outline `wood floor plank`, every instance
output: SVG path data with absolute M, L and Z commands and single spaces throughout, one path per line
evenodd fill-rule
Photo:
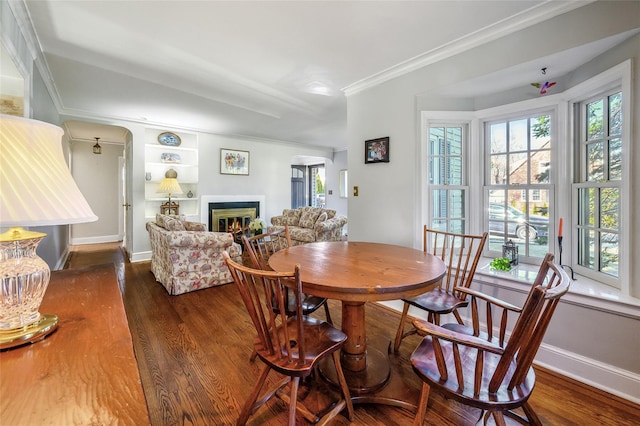
M 117 245 L 76 246 L 68 263 L 69 268 L 112 262 L 121 270 L 121 288 L 152 425 L 233 425 L 262 367 L 260 360 L 250 364 L 249 358 L 255 333 L 237 291 L 232 284 L 197 291 L 178 296 L 170 296 L 151 274 L 149 262 L 131 263 L 124 262 L 121 248 Z M 537 367 L 537 385 L 530 402 L 545 425 L 637 425 L 640 418 L 640 407 L 602 391 Z M 337 425 L 411 425 L 414 415 L 406 410 L 382 405 L 360 404 L 355 406 L 353 423 L 340 416 L 331 424 Z M 472 425 L 478 419 L 479 411 L 444 398 L 432 391 L 425 423 L 435 425 Z M 368 335 L 394 337 L 399 316 L 397 312 L 376 304 L 366 304 Z M 286 423 L 287 411 L 283 403 L 275 400 L 262 407 L 250 420 L 250 425 L 280 425 Z M 403 341 L 399 355 L 391 355 L 408 385 L 419 387 L 419 381 L 411 369 L 409 359 L 412 350 L 419 342 L 419 336 L 412 336 Z M 341 322 L 341 309 L 338 301 L 329 301 L 332 316 L 337 327 Z M 312 393 L 307 396 L 309 405 L 322 404 L 322 397 Z M 309 424 L 300 416 L 299 425 Z M 325 319 L 321 311 L 316 317 Z

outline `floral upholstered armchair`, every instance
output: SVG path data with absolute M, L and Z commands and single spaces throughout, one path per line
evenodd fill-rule
M 222 255 L 222 251 L 227 251 L 232 259 L 241 263 L 241 247 L 233 241 L 232 235 L 228 233 L 206 231 L 206 225 L 200 223 L 185 221 L 183 216 L 157 214 L 155 222 L 147 222 L 146 227 L 149 233 L 151 248 L 151 270 L 157 281 L 161 283 L 171 295 L 177 295 L 191 291 L 229 283 L 233 281 Z

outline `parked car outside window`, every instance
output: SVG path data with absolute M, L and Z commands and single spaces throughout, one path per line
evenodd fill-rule
M 545 243 L 548 236 L 548 217 L 536 215 L 529 215 L 528 220 L 526 215 L 513 206 L 496 203 L 490 203 L 489 212 L 489 229 L 491 234 L 499 234 L 504 235 L 506 223 L 507 236 L 524 240 L 528 237 L 530 241 L 535 241 L 539 239 L 544 239 Z

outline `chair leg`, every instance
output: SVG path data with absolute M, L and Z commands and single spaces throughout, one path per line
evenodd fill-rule
M 253 412 L 257 408 L 255 404 L 262 387 L 264 384 L 269 373 L 271 368 L 269 366 L 265 366 L 262 371 L 260 376 L 253 390 L 250 395 L 247 399 L 239 417 L 236 423 L 238 426 L 245 425 L 248 419 Z
M 328 305 L 328 301 L 325 301 L 324 306 L 325 313 L 326 317 L 326 322 L 332 326 L 333 326 L 333 322 L 331 317 Z
M 543 425 L 542 424 L 539 418 L 527 400 L 522 406 L 524 412 L 528 420 L 531 425 L 539 426 Z
M 291 384 L 291 394 L 289 404 L 290 402 L 289 413 L 289 426 L 294 426 L 296 423 L 296 417 L 297 397 L 299 385 L 300 377 L 293 377 Z
M 348 417 L 349 421 L 352 421 L 354 413 L 353 404 L 351 398 L 350 393 L 343 370 L 342 370 L 339 351 L 333 351 L 332 355 L 338 378 L 339 383 L 341 388 L 341 392 L 346 404 Z
M 408 313 L 409 308 L 409 304 L 404 301 L 403 310 L 400 321 L 397 331 L 394 343 L 394 353 L 398 353 L 401 342 L 403 338 L 405 324 Z
M 457 309 L 453 311 L 453 313 L 459 325 L 464 325 L 464 321 L 462 319 Z
M 423 381 L 420 395 L 415 417 L 414 420 L 413 426 L 422 426 L 424 422 L 430 390 L 430 386 Z

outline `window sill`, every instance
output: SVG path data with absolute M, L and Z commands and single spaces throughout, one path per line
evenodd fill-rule
M 576 280 L 572 282 L 569 292 L 562 300 L 564 302 L 612 313 L 640 320 L 640 299 L 625 295 L 613 288 L 588 278 L 575 274 Z M 525 293 L 529 291 L 529 286 L 534 281 L 538 271 L 538 267 L 534 265 L 520 264 L 508 272 L 492 270 L 489 265 L 492 259 L 488 258 L 481 258 L 476 271 L 475 279 L 480 282 Z

